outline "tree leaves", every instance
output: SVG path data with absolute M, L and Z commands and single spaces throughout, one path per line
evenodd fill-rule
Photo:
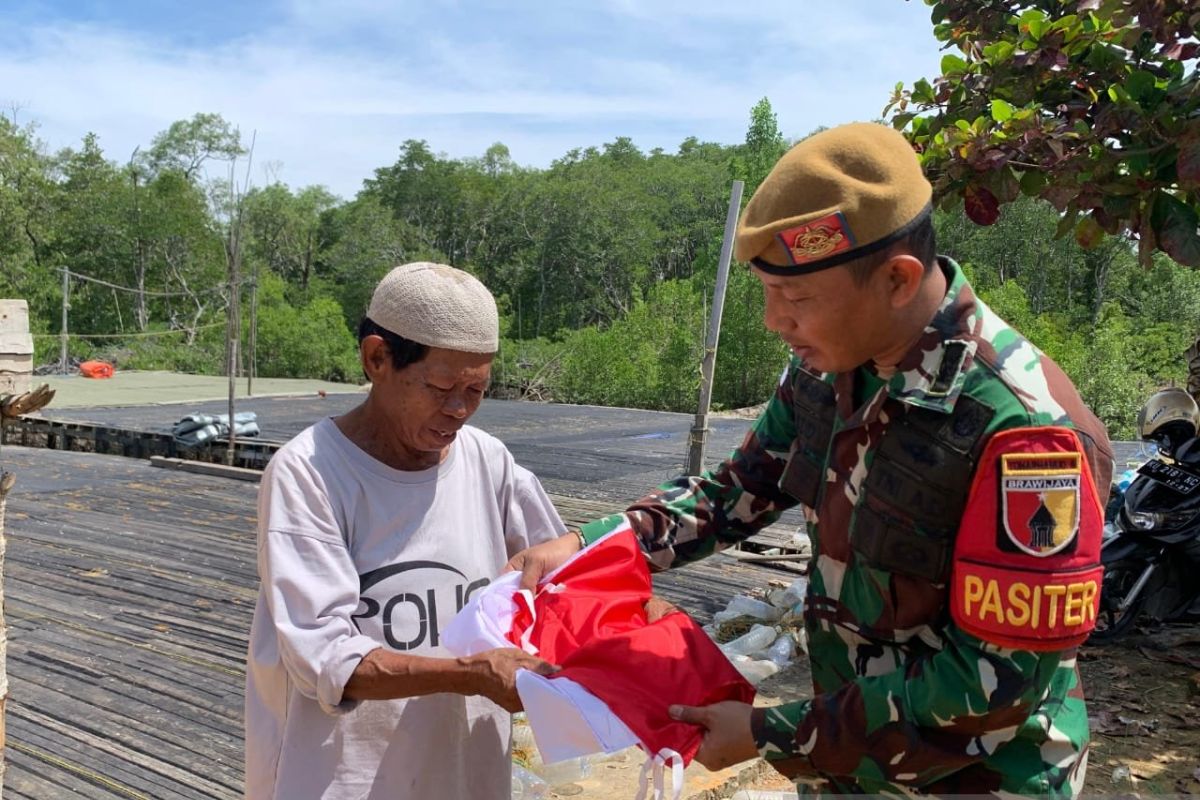
M 948 75 L 965 72 L 968 68 L 968 63 L 962 58 L 953 54 L 946 54 L 941 61 L 941 70 L 944 75 Z
M 1085 250 L 1095 249 L 1104 239 L 1105 233 L 1102 227 L 1092 216 L 1088 215 L 1081 218 L 1076 225 L 1074 232 L 1077 243 Z
M 1191 191 L 1200 189 L 1200 129 L 1194 129 L 1179 141 L 1176 165 L 1176 173 L 1180 188 Z
M 1078 211 L 1087 222 L 1070 222 L 1083 243 L 1095 240 L 1097 230 L 1138 235 L 1143 264 L 1149 264 L 1154 246 L 1188 264 L 1196 262 L 1190 219 L 1179 204 L 1200 215 L 1200 75 L 1183 62 L 1200 56 L 1200 44 L 1193 39 L 1200 17 L 1194 3 L 1183 0 L 1084 0 L 1034 4 L 1023 0 L 936 0 L 935 36 L 953 51 L 942 58 L 942 75 L 913 82 L 911 92 L 900 88 L 894 96 L 905 105 L 891 120 L 920 149 L 923 166 L 933 178 L 938 202 L 948 193 L 961 196 L 971 218 L 988 225 L 997 217 L 990 201 L 1010 202 L 1010 193 L 997 191 L 996 175 L 1014 168 L 1020 171 L 1022 195 L 1048 198 L 1058 209 Z M 1160 191 L 1175 199 L 1162 201 L 1155 226 L 1143 225 L 1138 209 L 1151 209 Z M 1114 196 L 1133 200 L 1113 205 L 1106 200 Z
M 974 222 L 980 225 L 993 225 L 999 218 L 999 202 L 993 193 L 985 187 L 971 184 L 964 192 L 964 206 L 967 216 Z
M 1045 173 L 1040 170 L 1028 170 L 1021 175 L 1020 182 L 1020 188 L 1023 195 L 1030 197 L 1035 197 L 1039 195 L 1048 182 Z
M 1151 221 L 1160 248 L 1181 264 L 1194 267 L 1200 266 L 1200 218 L 1194 208 L 1168 192 L 1160 191 L 1155 195 Z

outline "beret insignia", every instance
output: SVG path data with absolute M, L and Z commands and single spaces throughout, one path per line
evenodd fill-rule
M 855 246 L 855 239 L 844 216 L 840 211 L 802 225 L 781 231 L 777 235 L 786 250 L 793 265 L 800 265 L 823 259 L 833 254 L 851 249 Z

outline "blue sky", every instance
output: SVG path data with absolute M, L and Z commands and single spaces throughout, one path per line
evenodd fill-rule
M 941 56 L 922 0 L 761 0 L 565 0 L 537 2 L 473 0 L 191 0 L 187 2 L 140 0 L 5 0 L 0 7 L 0 111 L 35 124 L 48 149 L 76 145 L 86 131 L 96 132 L 109 159 L 123 161 L 172 122 L 202 111 L 220 113 L 247 136 L 256 131 L 254 184 L 279 179 L 294 187 L 320 183 L 349 199 L 376 167 L 392 164 L 404 139 L 427 139 L 434 150 L 456 157 L 481 155 L 492 142 L 502 141 L 520 164 L 543 166 L 570 149 L 630 136 L 643 149 L 661 147 L 672 152 L 687 135 L 728 144 L 743 140 L 751 106 L 762 96 L 770 98 L 785 136 L 798 137 L 818 126 L 877 117 L 896 81 L 935 76 Z

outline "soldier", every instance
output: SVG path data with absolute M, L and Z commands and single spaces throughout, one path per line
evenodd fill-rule
M 987 793 L 1071 797 L 1083 786 L 1088 740 L 1087 718 L 1074 653 L 1094 625 L 1100 582 L 1099 542 L 1113 459 L 1105 431 L 1060 369 L 977 299 L 958 265 L 935 253 L 930 186 L 902 135 L 876 124 L 856 124 L 823 131 L 796 145 L 773 169 L 747 206 L 737 234 L 736 257 L 751 264 L 766 293 L 765 323 L 790 346 L 793 356 L 784 379 L 740 447 L 712 471 L 671 481 L 621 514 L 582 526 L 585 544 L 629 519 L 652 565 L 663 569 L 700 558 L 755 533 L 797 502 L 805 509 L 814 554 L 805 613 L 815 697 L 764 710 L 733 702 L 671 712 L 708 730 L 697 760 L 714 770 L 760 754 L 784 774 L 834 793 Z M 570 536 L 527 550 L 508 563 L 530 585 L 579 547 Z

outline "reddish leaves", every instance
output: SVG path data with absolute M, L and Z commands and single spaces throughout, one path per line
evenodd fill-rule
M 1200 130 L 1194 130 L 1180 140 L 1177 161 L 1177 178 L 1181 189 L 1189 190 L 1200 189 Z
M 1171 194 L 1161 191 L 1155 197 L 1151 217 L 1151 221 L 1159 246 L 1172 258 L 1181 264 L 1194 267 L 1200 266 L 1200 220 L 1194 208 Z
M 975 223 L 984 226 L 994 224 L 999 218 L 999 202 L 993 193 L 985 187 L 974 185 L 966 187 L 964 194 L 964 205 L 967 216 Z
M 1074 232 L 1077 243 L 1085 250 L 1091 250 L 1098 246 L 1106 235 L 1102 226 L 1090 215 L 1082 217 L 1076 225 Z

